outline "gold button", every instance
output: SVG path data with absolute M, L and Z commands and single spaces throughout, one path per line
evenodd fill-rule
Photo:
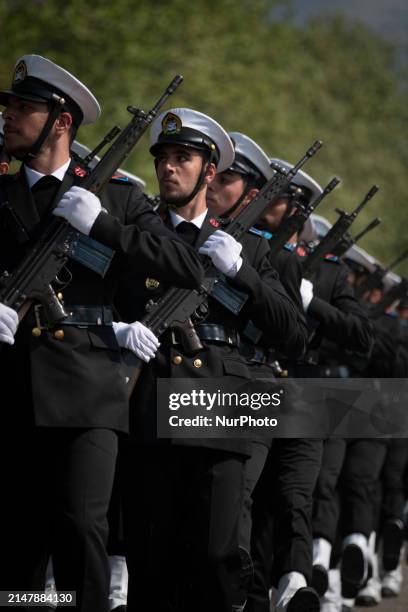
M 60 291 L 57 295 L 58 300 L 63 300 L 63 295 Z
M 173 365 L 180 365 L 182 363 L 183 359 L 180 355 L 177 355 L 172 358 Z
M 40 328 L 36 327 L 35 326 L 32 330 L 32 334 L 34 337 L 38 337 L 41 336 L 41 332 L 42 333 Z
M 288 374 L 288 370 L 285 369 L 281 371 L 280 376 L 281 377 L 288 377 L 289 373 Z
M 195 359 L 193 363 L 194 367 L 199 368 L 203 365 L 203 363 L 201 359 L 197 358 L 198 359 Z
M 153 290 L 158 288 L 160 284 L 161 283 L 157 280 L 156 279 L 147 277 L 145 280 L 145 285 L 148 290 Z
M 63 340 L 64 336 L 65 335 L 63 330 L 61 329 L 54 331 L 54 337 L 58 340 Z

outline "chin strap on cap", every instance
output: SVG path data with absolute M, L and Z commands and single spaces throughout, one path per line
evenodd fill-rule
M 39 137 L 31 149 L 24 157 L 22 161 L 29 161 L 33 159 L 37 156 L 49 133 L 54 123 L 58 116 L 61 112 L 64 105 L 66 101 L 63 97 L 53 94 L 50 103 L 50 111 L 46 122 Z

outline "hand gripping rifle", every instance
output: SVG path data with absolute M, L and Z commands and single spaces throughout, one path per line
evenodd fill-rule
M 380 285 L 382 281 L 391 269 L 395 268 L 396 266 L 408 257 L 408 250 L 406 250 L 390 264 L 387 268 L 383 268 L 379 265 L 377 265 L 375 270 L 358 286 L 355 289 L 356 297 L 361 298 L 363 297 L 365 293 L 369 292 Z
M 294 234 L 299 232 L 308 218 L 314 211 L 324 198 L 339 184 L 340 180 L 336 177 L 334 177 L 319 196 L 307 206 L 299 202 L 295 202 L 294 206 L 296 207 L 294 214 L 287 216 L 283 222 L 280 225 L 278 230 L 269 241 L 270 249 L 270 256 L 272 257 L 277 254 Z
M 360 233 L 353 237 L 347 232 L 344 235 L 337 244 L 332 250 L 332 254 L 338 257 L 343 257 L 350 248 L 381 223 L 381 221 L 379 218 L 375 218 L 372 222 L 367 225 Z
M 103 269 L 93 268 L 104 276 L 112 258 L 113 251 L 78 232 L 65 221 L 55 217 L 48 225 L 36 243 L 12 273 L 4 272 L 0 278 L 0 302 L 16 310 L 21 320 L 28 311 L 34 298 L 42 304 L 50 327 L 67 317 L 64 307 L 58 299 L 51 284 L 70 257 L 80 261 L 80 251 L 84 249 L 84 239 L 95 249 L 93 253 L 96 261 L 100 257 L 106 264 Z M 133 148 L 150 125 L 167 99 L 176 89 L 182 81 L 182 77 L 177 74 L 154 107 L 147 113 L 132 106 L 127 109 L 133 117 L 91 172 L 81 181 L 81 186 L 95 194 L 99 194 L 116 170 L 127 157 Z
M 351 225 L 357 216 L 379 189 L 375 184 L 369 191 L 361 202 L 351 214 L 336 208 L 336 212 L 340 215 L 338 219 L 329 231 L 311 253 L 307 257 L 303 265 L 303 276 L 309 279 L 314 269 L 327 253 L 331 253 L 333 249 Z
M 183 348 L 192 355 L 203 348 L 196 332 L 192 319 L 198 321 L 203 319 L 207 312 L 207 299 L 223 275 L 213 266 L 210 258 L 205 258 L 203 265 L 205 273 L 204 279 L 199 289 L 189 289 L 171 288 L 156 302 L 149 302 L 147 306 L 147 313 L 143 318 L 141 322 L 148 327 L 158 338 L 170 327 L 178 330 Z M 298 171 L 318 150 L 323 144 L 317 140 L 307 151 L 305 155 L 289 172 L 276 172 L 273 176 L 262 188 L 249 204 L 233 219 L 226 225 L 222 229 L 238 240 L 251 228 L 269 204 L 274 202 L 283 193 L 287 190 L 292 180 Z M 128 393 L 131 394 L 140 374 L 143 363 L 131 351 L 125 351 L 124 356 L 128 377 Z

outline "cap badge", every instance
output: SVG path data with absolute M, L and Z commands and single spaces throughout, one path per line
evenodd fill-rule
M 176 115 L 170 112 L 165 115 L 162 121 L 162 130 L 165 135 L 177 134 L 181 131 L 182 125 L 181 119 Z
M 15 84 L 22 81 L 26 78 L 27 74 L 27 68 L 26 64 L 24 60 L 23 60 L 18 63 L 18 64 L 15 69 L 13 79 L 13 84 Z

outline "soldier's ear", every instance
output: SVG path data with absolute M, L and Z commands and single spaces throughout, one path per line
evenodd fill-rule
M 205 172 L 204 179 L 206 184 L 207 184 L 211 183 L 214 179 L 216 175 L 217 171 L 216 166 L 213 162 L 209 163 L 208 162 Z
M 56 120 L 56 125 L 57 133 L 60 133 L 69 132 L 73 122 L 72 115 L 68 112 L 61 112 Z

